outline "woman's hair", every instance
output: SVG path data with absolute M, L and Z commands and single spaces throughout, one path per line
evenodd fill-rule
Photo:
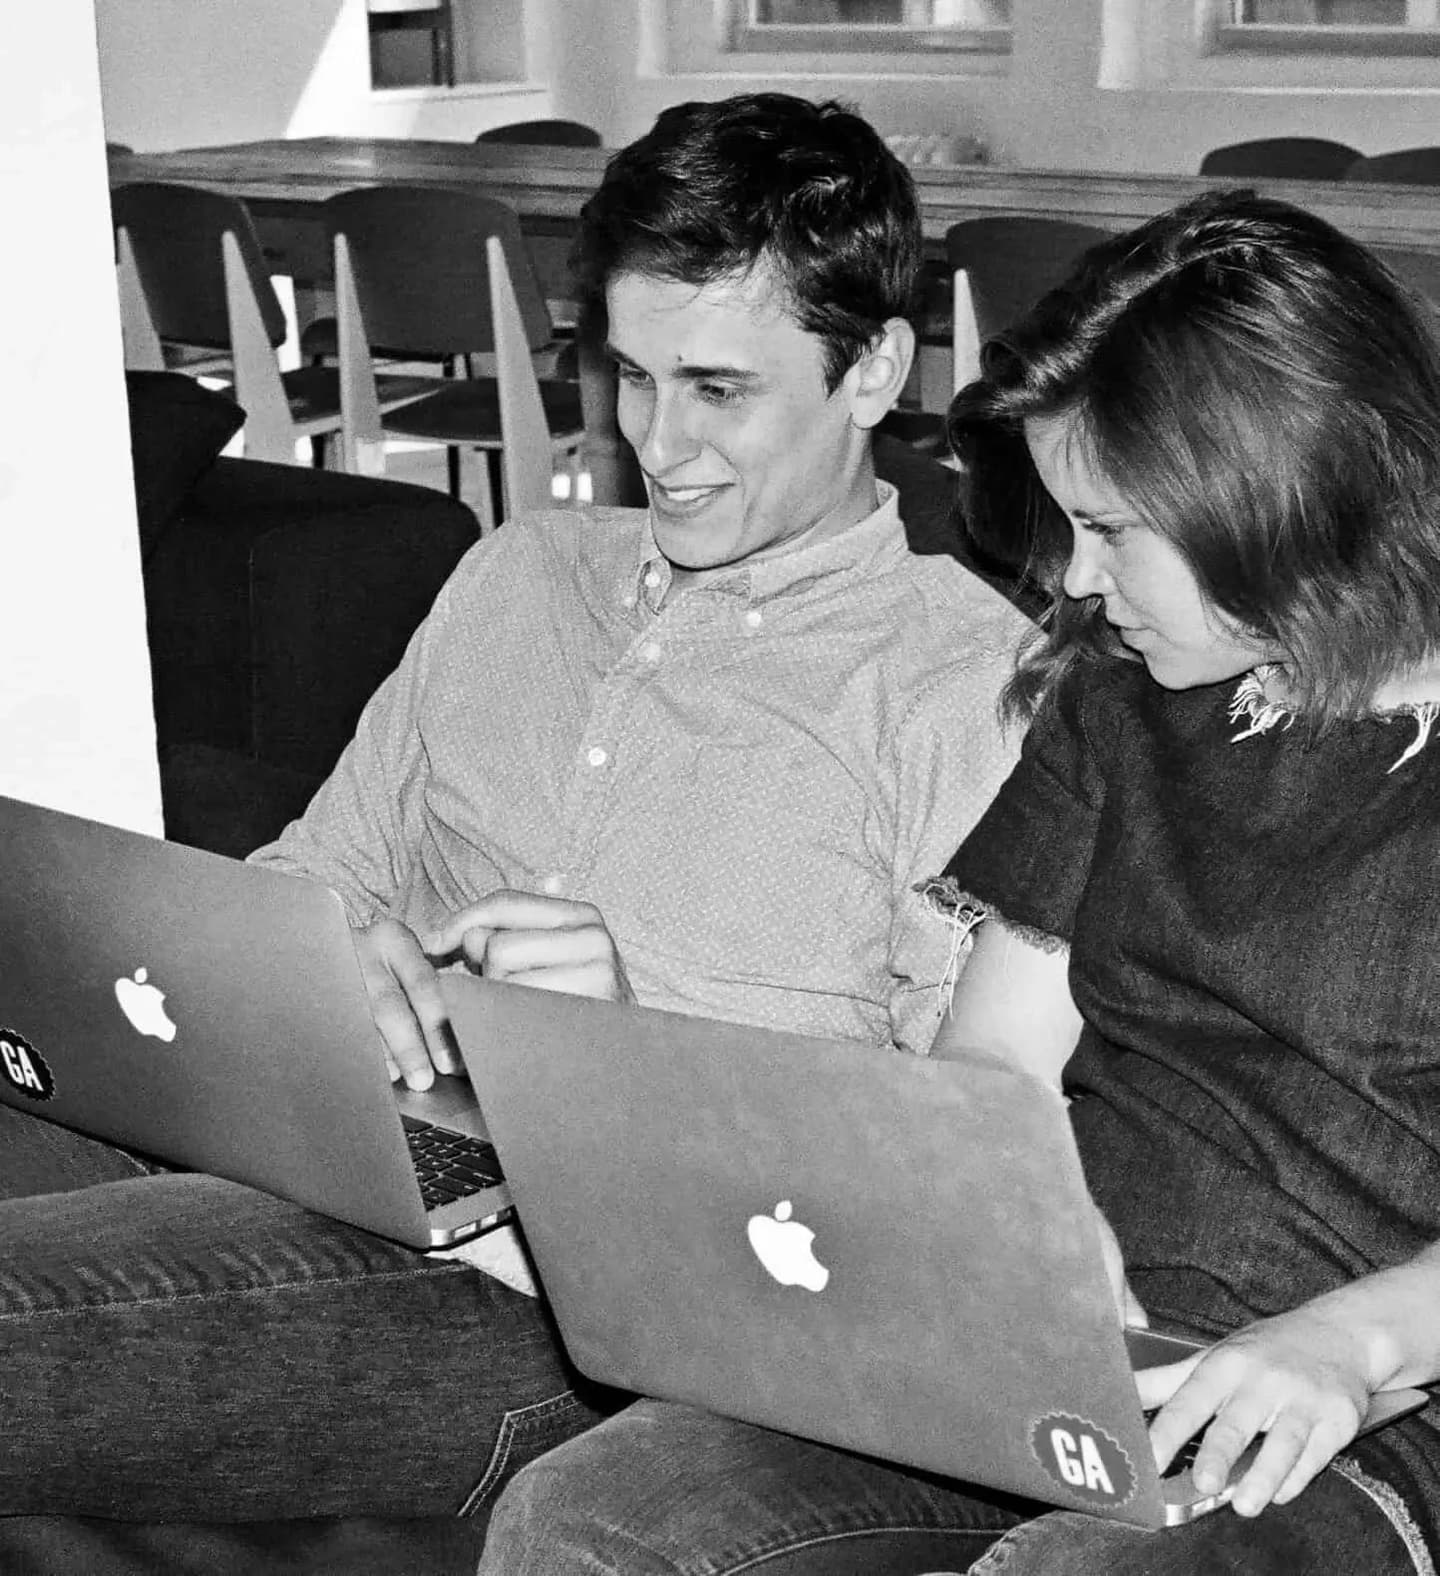
M 1098 597 L 1067 603 L 1059 586 L 1071 551 L 1071 526 L 1041 485 L 1023 438 L 1028 417 L 1070 417 L 1087 459 L 1146 524 L 1180 551 L 1213 609 L 1278 654 L 1299 714 L 1317 724 L 1364 712 L 1382 683 L 1440 649 L 1440 343 L 1430 309 L 1367 250 L 1308 212 L 1243 191 L 1199 197 L 1087 252 L 1068 281 L 1044 297 L 1024 320 L 985 347 L 982 377 L 956 395 L 949 416 L 950 439 L 965 470 L 971 528 L 981 546 L 1014 560 L 1018 537 L 1031 574 L 1054 599 L 1044 642 L 1023 661 L 1005 696 L 1010 709 L 1025 713 L 1076 658 L 1126 655 L 1108 629 Z
M 588 316 L 602 309 L 605 285 L 620 272 L 640 273 L 697 286 L 745 276 L 759 265 L 770 266 L 788 291 L 790 311 L 800 327 L 822 341 L 827 388 L 832 392 L 890 319 L 912 314 L 923 247 L 918 199 L 911 176 L 870 124 L 834 101 L 819 103 L 784 94 L 759 92 L 712 102 L 687 102 L 663 110 L 649 132 L 611 157 L 600 188 L 585 205 L 572 266 Z

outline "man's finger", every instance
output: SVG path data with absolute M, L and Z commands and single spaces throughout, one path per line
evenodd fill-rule
M 474 929 L 505 930 L 515 929 L 552 930 L 599 922 L 598 912 L 592 904 L 511 889 L 500 889 L 450 916 L 423 940 L 423 949 L 430 958 L 447 958 L 459 950 L 467 932 Z

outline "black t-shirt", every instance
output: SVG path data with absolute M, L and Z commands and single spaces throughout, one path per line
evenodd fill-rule
M 1078 665 L 1034 720 L 1018 766 L 945 872 L 957 886 L 1013 921 L 1064 938 L 1070 945 L 1070 988 L 1087 1027 L 1064 1075 L 1078 1144 L 1095 1199 L 1116 1229 L 1134 1288 L 1155 1322 L 1216 1334 L 1408 1257 L 1440 1238 L 1440 736 L 1397 766 L 1418 728 L 1412 715 L 1340 723 L 1318 737 L 1282 719 L 1259 731 L 1235 703 L 1237 684 L 1167 692 L 1139 664 L 1116 661 Z M 1440 1506 L 1440 1437 L 1426 1425 L 1406 1427 L 1424 1458 L 1413 1462 L 1432 1515 Z

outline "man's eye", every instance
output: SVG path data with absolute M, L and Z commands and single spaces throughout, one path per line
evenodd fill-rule
M 733 385 L 718 383 L 702 383 L 696 386 L 699 397 L 707 403 L 715 405 L 727 405 L 737 403 L 744 397 L 742 391 Z
M 621 382 L 629 385 L 638 387 L 647 385 L 650 381 L 648 375 L 640 368 L 624 363 L 616 362 L 617 379 Z

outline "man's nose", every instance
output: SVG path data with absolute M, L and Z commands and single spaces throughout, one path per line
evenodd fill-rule
M 650 475 L 662 478 L 680 464 L 693 457 L 700 445 L 693 429 L 688 403 L 681 394 L 662 390 L 653 400 L 646 429 L 638 454 L 642 468 Z

